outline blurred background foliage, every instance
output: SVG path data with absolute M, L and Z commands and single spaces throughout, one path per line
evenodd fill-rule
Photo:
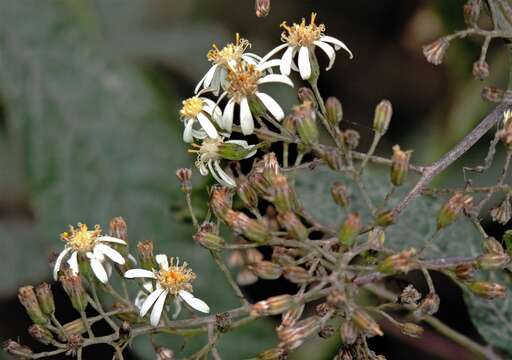
M 209 254 L 191 241 L 191 228 L 184 217 L 184 204 L 174 172 L 177 167 L 191 166 L 193 159 L 185 151 L 178 114 L 181 98 L 188 97 L 208 66 L 205 54 L 214 42 L 222 46 L 238 32 L 253 43 L 253 51 L 262 55 L 279 43 L 281 21 L 295 21 L 315 10 L 330 34 L 345 41 L 356 55 L 354 61 L 340 55 L 334 68 L 319 79 L 325 96 L 338 96 L 344 105 L 345 125 L 361 132 L 361 149 L 367 148 L 371 140 L 370 126 L 374 107 L 383 98 L 390 99 L 395 109 L 392 125 L 377 153 L 390 156 L 393 143 L 414 151 L 413 160 L 421 164 L 435 160 L 467 132 L 492 106 L 479 98 L 482 85 L 506 86 L 508 70 L 505 46 L 494 44 L 490 51 L 491 76 L 482 84 L 471 77 L 472 62 L 479 56 L 479 44 L 469 39 L 451 45 L 445 64 L 435 68 L 423 58 L 421 46 L 446 33 L 463 27 L 462 1 L 383 0 L 379 1 L 274 0 L 270 16 L 259 20 L 254 14 L 254 0 L 46 0 L 0 0 L 0 252 L 0 336 L 4 338 L 22 335 L 29 323 L 14 296 L 19 285 L 51 280 L 47 256 L 61 247 L 57 236 L 70 224 L 81 222 L 106 226 L 113 216 L 123 216 L 128 222 L 130 243 L 146 239 L 154 240 L 157 250 L 185 258 L 199 275 L 195 284 L 196 292 L 210 303 L 214 312 L 223 311 L 236 303 L 234 298 L 226 299 L 228 287 L 210 259 Z M 470 359 L 462 349 L 428 331 L 422 340 L 412 342 L 396 333 L 374 342 L 377 351 L 391 358 L 408 358 L 409 351 L 418 350 L 416 359 Z M 260 321 L 224 338 L 220 346 L 230 359 L 247 358 L 274 343 L 271 321 Z M 459 290 L 439 275 L 442 304 L 439 316 L 452 327 L 477 340 L 482 341 L 470 321 Z M 294 359 L 330 359 L 337 345 L 336 340 L 309 343 Z M 253 301 L 264 298 L 282 286 L 263 282 L 244 289 Z M 464 162 L 481 162 L 489 141 L 485 138 L 464 158 Z M 136 343 L 129 358 L 153 359 L 148 341 Z M 461 168 L 457 162 L 439 181 L 448 184 L 462 184 Z M 293 104 L 293 93 L 282 93 L 286 108 Z M 102 348 L 86 352 L 86 356 L 105 356 Z M 72 311 L 61 310 L 64 321 L 73 319 Z M 25 334 L 21 342 L 30 341 Z

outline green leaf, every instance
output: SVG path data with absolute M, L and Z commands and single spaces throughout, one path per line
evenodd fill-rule
M 371 216 L 353 181 L 341 175 L 324 168 L 318 168 L 312 171 L 304 171 L 297 174 L 296 181 L 298 194 L 304 204 L 308 204 L 308 210 L 316 216 L 323 223 L 339 226 L 346 213 L 332 201 L 329 188 L 336 181 L 342 181 L 349 189 L 352 195 L 351 211 L 359 212 L 366 224 L 371 223 Z M 463 287 L 465 300 L 473 322 L 480 333 L 490 344 L 512 356 L 512 327 L 509 320 L 512 316 L 512 280 L 508 272 L 481 272 L 481 279 L 497 282 L 508 287 L 509 296 L 504 300 L 485 300 L 474 295 Z M 398 250 L 410 247 L 421 248 L 425 242 L 436 230 L 436 219 L 438 211 L 447 199 L 422 196 L 414 200 L 401 215 L 398 223 L 389 227 L 386 231 L 386 246 Z M 444 229 L 434 241 L 433 246 L 426 249 L 423 256 L 434 259 L 443 256 L 475 256 L 481 253 L 482 240 L 479 233 L 467 219 L 461 217 L 457 222 Z M 390 185 L 387 172 L 371 167 L 364 174 L 363 183 L 370 193 L 375 204 L 379 204 L 390 189 Z M 397 190 L 390 203 L 389 208 L 405 195 L 416 178 L 411 175 L 410 184 Z

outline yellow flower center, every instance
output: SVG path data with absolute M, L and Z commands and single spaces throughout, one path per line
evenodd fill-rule
M 198 97 L 192 97 L 187 99 L 182 102 L 183 107 L 180 111 L 180 115 L 184 118 L 195 118 L 203 109 L 203 104 L 204 106 L 203 100 L 202 100 Z
M 77 229 L 71 226 L 69 232 L 65 232 L 61 234 L 61 239 L 67 242 L 68 245 L 74 250 L 80 252 L 86 252 L 91 251 L 94 247 L 96 240 L 101 234 L 101 228 L 99 225 L 95 225 L 94 230 L 88 230 L 87 224 L 78 223 Z
M 192 291 L 192 285 L 189 283 L 194 280 L 196 277 L 195 273 L 190 270 L 186 262 L 180 265 L 178 262 L 174 263 L 174 258 L 170 258 L 170 265 L 167 270 L 161 269 L 156 273 L 157 279 L 162 287 L 167 288 L 172 295 L 177 295 L 180 290 Z
M 325 31 L 325 25 L 323 24 L 316 25 L 315 22 L 316 17 L 316 13 L 312 13 L 311 18 L 310 24 L 306 25 L 306 21 L 304 17 L 300 24 L 295 23 L 294 22 L 292 26 L 288 26 L 286 22 L 281 23 L 281 27 L 285 29 L 281 36 L 281 40 L 284 42 L 288 42 L 291 46 L 304 46 L 308 47 L 312 46 L 314 41 L 318 40 Z
M 216 44 L 212 44 L 212 49 L 208 52 L 207 57 L 209 61 L 214 63 L 223 65 L 227 67 L 231 62 L 239 62 L 241 56 L 248 47 L 249 49 L 251 45 L 249 41 L 240 37 L 238 33 L 236 35 L 235 43 L 230 43 L 221 49 L 218 48 Z
M 243 64 L 239 63 L 236 68 L 228 70 L 227 81 L 227 91 L 229 95 L 235 102 L 239 103 L 242 98 L 251 96 L 257 92 L 258 88 L 258 81 L 261 77 L 262 73 L 256 69 L 254 65 L 250 64 Z

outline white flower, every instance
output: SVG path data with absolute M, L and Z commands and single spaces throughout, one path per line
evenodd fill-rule
M 217 139 L 219 135 L 217 130 L 211 119 L 220 126 L 222 118 L 222 113 L 219 107 L 210 99 L 196 96 L 185 100 L 182 102 L 183 106 L 180 111 L 180 115 L 185 125 L 185 129 L 183 135 L 183 140 L 188 143 L 192 143 L 194 138 L 203 139 L 208 136 L 213 139 Z M 200 129 L 194 129 L 194 126 L 198 124 Z
M 158 326 L 165 303 L 168 296 L 173 296 L 176 301 L 185 301 L 189 306 L 198 311 L 205 313 L 209 313 L 209 306 L 203 301 L 193 296 L 191 281 L 195 279 L 196 275 L 189 269 L 186 261 L 180 265 L 178 260 L 174 264 L 174 258 L 170 258 L 170 264 L 166 255 L 162 254 L 157 254 L 156 259 L 159 266 L 158 270 L 154 269 L 151 271 L 143 269 L 131 269 L 125 272 L 124 276 L 127 278 L 142 278 L 155 279 L 156 285 L 153 291 L 153 286 L 145 285 L 144 287 L 150 291 L 149 295 L 138 297 L 136 306 L 140 306 L 140 316 L 144 317 L 152 307 L 150 322 L 153 326 Z
M 114 237 L 101 235 L 101 229 L 99 225 L 95 226 L 94 230 L 88 230 L 87 225 L 79 223 L 77 229 L 70 225 L 70 231 L 62 233 L 61 237 L 66 243 L 64 250 L 59 254 L 55 263 L 53 274 L 54 279 L 57 280 L 59 271 L 62 265 L 63 259 L 69 255 L 67 262 L 74 274 L 79 274 L 79 259 L 88 261 L 93 272 L 101 283 L 107 283 L 109 275 L 110 264 L 104 264 L 107 258 L 122 265 L 126 262 L 123 256 L 108 244 L 116 244 L 127 245 L 125 241 Z
M 220 162 L 222 159 L 235 160 L 240 160 L 249 158 L 255 155 L 257 150 L 254 149 L 254 145 L 249 145 L 245 140 L 231 140 L 225 141 L 221 138 L 216 139 L 208 139 L 208 138 L 203 141 L 201 145 L 196 144 L 192 144 L 196 149 L 189 150 L 189 152 L 197 153 L 197 159 L 195 165 L 203 176 L 207 176 L 210 172 L 214 178 L 222 185 L 228 187 L 235 187 L 236 183 L 221 167 Z
M 293 83 L 287 76 L 275 74 L 264 75 L 258 66 L 251 64 L 239 63 L 236 67 L 228 71 L 225 88 L 227 90 L 219 97 L 222 98 L 227 95 L 229 99 L 225 107 L 222 118 L 221 125 L 227 132 L 231 133 L 233 123 L 235 103 L 240 106 L 240 126 L 243 134 L 248 135 L 252 134 L 254 130 L 254 122 L 251 105 L 260 104 L 278 121 L 284 119 L 284 112 L 279 104 L 272 97 L 265 93 L 259 91 L 259 86 L 268 83 L 283 83 L 293 87 Z
M 303 80 L 307 80 L 311 77 L 312 71 L 311 59 L 315 57 L 315 47 L 319 47 L 329 58 L 329 64 L 325 70 L 329 70 L 335 61 L 336 51 L 342 48 L 348 52 L 352 59 L 353 55 L 349 48 L 341 41 L 333 37 L 324 35 L 325 27 L 323 24 L 317 25 L 315 23 L 316 14 L 312 12 L 310 25 L 306 25 L 304 17 L 300 24 L 295 23 L 291 26 L 288 26 L 285 21 L 281 26 L 285 29 L 281 36 L 283 44 L 275 48 L 262 58 L 261 62 L 264 63 L 277 53 L 285 49 L 281 59 L 280 68 L 281 73 L 285 75 L 290 75 L 291 69 L 299 72 Z M 293 59 L 298 52 L 298 66 L 294 63 Z

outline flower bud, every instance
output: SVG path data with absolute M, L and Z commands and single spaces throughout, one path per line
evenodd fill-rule
M 257 282 L 258 278 L 253 272 L 248 269 L 242 269 L 237 275 L 236 279 L 238 284 L 242 286 L 246 286 L 251 285 Z
M 340 182 L 336 181 L 331 188 L 331 193 L 332 197 L 336 204 L 343 208 L 347 208 L 348 207 L 350 203 L 350 199 L 349 197 L 347 188 Z
M 298 89 L 297 96 L 300 102 L 302 103 L 306 102 L 310 102 L 312 106 L 316 109 L 318 105 L 317 102 L 316 97 L 312 89 L 308 87 L 302 87 Z
M 346 297 L 343 292 L 338 291 L 334 291 L 330 293 L 329 293 L 326 300 L 332 307 L 336 308 L 341 309 L 346 307 L 346 301 L 347 301 Z
M 355 325 L 361 330 L 369 337 L 376 336 L 383 336 L 384 334 L 380 328 L 377 322 L 365 311 L 361 309 L 356 309 L 353 313 L 351 318 Z
M 328 122 L 332 127 L 336 126 L 342 121 L 343 115 L 343 111 L 341 102 L 335 97 L 329 97 L 326 101 L 325 105 L 326 109 L 326 118 Z
M 302 267 L 298 266 L 285 266 L 283 269 L 283 276 L 288 280 L 293 283 L 298 284 L 302 284 L 310 282 L 312 279 L 312 277 L 306 269 Z
M 271 4 L 270 0 L 256 0 L 255 3 L 255 8 L 256 16 L 259 17 L 265 17 L 269 14 L 271 6 Z
M 281 213 L 286 212 L 294 211 L 298 206 L 298 201 L 294 189 L 290 185 L 287 179 L 284 175 L 278 175 L 274 177 L 272 182 L 274 193 L 273 202 L 275 206 L 277 211 Z
M 506 288 L 499 284 L 490 282 L 482 281 L 475 281 L 468 284 L 468 288 L 475 294 L 479 296 L 487 299 L 504 298 L 506 297 Z
M 252 306 L 251 314 L 254 316 L 265 316 L 282 314 L 290 308 L 294 304 L 294 300 L 293 296 L 286 294 L 282 295 L 271 297 L 265 300 L 258 302 Z
M 483 242 L 483 248 L 485 253 L 492 254 L 503 254 L 504 252 L 503 246 L 493 237 L 487 237 Z
M 256 358 L 256 360 L 283 360 L 287 358 L 287 351 L 282 348 L 279 347 L 275 348 L 269 349 L 259 354 Z
M 330 169 L 335 170 L 339 170 L 343 168 L 345 166 L 343 157 L 339 150 L 335 148 L 329 148 L 331 149 L 322 150 L 320 153 L 317 148 L 316 150 L 315 148 L 315 153 L 323 160 Z
M 146 241 L 140 242 L 137 245 L 137 251 L 140 264 L 141 268 L 148 270 L 157 269 L 158 267 L 154 256 L 153 249 L 153 243 L 150 239 Z
M 430 44 L 423 47 L 423 53 L 428 62 L 432 63 L 434 65 L 439 65 L 443 62 L 445 54 L 449 46 L 449 42 L 445 38 L 441 38 Z
M 48 329 L 43 326 L 37 324 L 33 324 L 35 325 L 30 326 L 28 330 L 29 334 L 35 339 L 41 343 L 45 345 L 50 345 L 53 341 L 53 335 Z
M 343 141 L 347 149 L 355 149 L 357 148 L 359 144 L 360 136 L 358 132 L 352 129 L 347 129 L 343 134 Z
M 80 277 L 75 275 L 70 271 L 65 271 L 63 275 L 60 276 L 59 280 L 61 281 L 63 288 L 67 294 L 71 301 L 73 308 L 79 312 L 83 312 L 87 306 L 87 295 L 82 285 Z
M 261 279 L 270 280 L 274 280 L 279 278 L 282 274 L 282 268 L 278 265 L 272 262 L 268 261 L 260 261 L 249 265 L 248 268 L 256 275 Z
M 289 328 L 283 328 L 278 331 L 278 336 L 283 346 L 287 349 L 292 350 L 300 346 L 306 338 L 313 334 L 317 332 L 319 328 L 319 317 L 313 316 L 303 320 L 299 322 L 294 326 Z
M 480 14 L 481 4 L 481 0 L 470 0 L 464 5 L 463 9 L 464 17 L 465 22 L 468 27 L 476 27 Z
M 376 224 L 379 226 L 383 227 L 387 227 L 395 223 L 396 221 L 396 215 L 394 211 L 392 210 L 388 210 L 377 214 L 376 220 Z
M 404 288 L 399 297 L 400 303 L 405 304 L 415 304 L 421 299 L 421 295 L 418 290 L 414 288 L 415 287 L 411 284 L 410 284 Z
M 276 176 L 281 174 L 280 173 L 280 167 L 276 156 L 275 153 L 271 152 L 264 155 L 261 162 L 262 170 L 264 177 L 268 182 L 268 184 L 271 184 Z
M 331 325 L 325 325 L 325 326 L 321 328 L 318 334 L 320 338 L 326 339 L 334 335 L 335 331 L 334 327 Z
M 285 128 L 290 134 L 295 135 L 296 135 L 296 129 L 295 120 L 292 114 L 288 114 L 282 121 L 281 123 L 284 129 Z
M 510 262 L 510 258 L 508 254 L 504 253 L 488 253 L 486 254 L 480 255 L 477 259 L 478 264 L 480 268 L 487 270 L 492 269 L 499 269 L 503 268 Z
M 43 325 L 47 324 L 49 320 L 42 310 L 38 302 L 36 295 L 32 286 L 21 287 L 18 291 L 18 298 L 20 302 L 24 307 L 27 314 L 30 318 L 35 324 Z
M 67 337 L 75 335 L 80 335 L 86 332 L 87 330 L 82 319 L 78 318 L 63 325 L 63 326 L 66 338 Z M 66 339 L 61 339 L 64 340 Z
M 373 122 L 373 130 L 378 134 L 382 136 L 387 132 L 391 120 L 392 114 L 392 107 L 391 103 L 387 100 L 383 100 L 376 106 L 375 110 Z
M 155 350 L 156 356 L 156 360 L 174 360 L 175 358 L 174 353 L 171 349 L 164 347 L 157 347 Z
M 376 250 L 374 249 L 379 249 L 384 245 L 385 241 L 385 232 L 380 228 L 373 228 L 368 234 L 368 242 L 371 247 L 371 249 Z
M 436 314 L 439 308 L 440 300 L 438 295 L 434 293 L 429 293 L 420 303 L 417 309 L 413 313 L 416 318 L 419 319 L 423 318 L 426 315 L 431 315 Z
M 498 223 L 502 225 L 506 225 L 512 216 L 512 206 L 509 198 L 506 198 L 499 206 L 491 210 L 490 214 L 492 218 L 493 221 Z
M 413 257 L 416 253 L 416 249 L 412 248 L 410 249 L 402 251 L 393 255 L 389 256 L 379 263 L 378 268 L 379 271 L 384 274 L 390 275 L 398 273 L 406 273 L 412 269 L 415 264 Z
M 452 270 L 455 275 L 458 279 L 466 281 L 472 279 L 474 275 L 476 268 L 476 264 L 470 263 L 466 263 L 468 264 L 460 264 L 458 265 Z
M 130 310 L 130 308 L 125 304 L 121 302 L 115 302 L 112 307 L 113 307 L 113 311 L 114 310 L 120 311 L 115 316 L 120 319 L 127 322 L 134 324 L 140 322 L 141 320 L 138 313 Z
M 220 333 L 224 333 L 228 332 L 231 328 L 232 322 L 233 320 L 231 314 L 228 312 L 223 312 L 225 313 L 220 313 L 215 315 L 215 327 Z
M 192 177 L 192 170 L 189 168 L 180 168 L 176 171 L 176 175 L 181 185 L 181 191 L 186 194 L 191 193 L 192 189 L 191 179 Z
M 302 104 L 293 108 L 294 113 L 294 117 L 299 137 L 305 144 L 309 145 L 313 144 L 318 143 L 319 135 L 318 129 L 316 123 L 316 112 L 315 112 L 311 102 L 307 101 Z
M 361 221 L 360 216 L 356 213 L 352 213 L 347 215 L 345 221 L 340 230 L 338 238 L 340 242 L 343 246 L 350 247 L 354 244 L 357 237 L 361 228 Z
M 478 60 L 478 61 L 474 62 L 473 67 L 473 71 L 472 71 L 474 78 L 481 81 L 485 79 L 489 76 L 489 66 L 487 62 Z
M 226 187 L 218 186 L 213 186 L 211 190 L 209 205 L 215 216 L 222 220 L 225 220 L 225 216 L 227 211 L 231 209 L 231 198 L 232 198 L 230 189 Z
M 276 263 L 282 266 L 292 266 L 295 264 L 295 260 L 293 256 L 291 256 L 290 251 L 290 250 L 284 247 L 278 246 L 274 246 L 272 250 L 272 262 Z
M 39 305 L 44 314 L 49 315 L 53 314 L 55 310 L 55 306 L 53 294 L 50 285 L 46 283 L 42 283 L 36 287 L 35 291 Z
M 410 158 L 412 151 L 401 151 L 399 144 L 392 147 L 393 151 L 391 170 L 390 174 L 391 182 L 394 186 L 399 186 L 403 184 L 406 180 L 409 167 Z
M 305 226 L 302 222 L 294 213 L 290 212 L 285 212 L 278 215 L 278 221 L 281 226 L 286 230 L 289 236 L 296 240 L 303 241 L 308 238 L 309 232 Z
M 400 329 L 402 333 L 402 334 L 415 338 L 420 338 L 423 333 L 424 329 L 420 326 L 416 324 L 408 322 L 400 325 Z
M 293 307 L 282 315 L 281 324 L 279 325 L 278 330 L 281 329 L 294 326 L 300 318 L 302 316 L 305 306 L 304 304 L 296 306 Z
M 246 207 L 253 209 L 257 208 L 258 204 L 258 195 L 255 189 L 251 185 L 246 176 L 242 176 L 238 178 L 237 185 L 237 193 L 239 197 Z
M 109 234 L 112 236 L 125 241 L 127 240 L 127 225 L 124 219 L 123 218 L 119 216 L 112 219 L 109 224 Z
M 502 241 L 503 241 L 506 247 L 508 253 L 512 256 L 512 230 L 506 230 L 503 235 L 502 237 Z
M 462 193 L 457 193 L 450 198 L 445 204 L 440 211 L 437 218 L 437 228 L 440 229 L 445 227 L 453 223 L 457 218 L 463 209 L 470 207 L 472 203 L 473 199 L 471 196 L 460 194 Z
M 341 325 L 340 330 L 340 336 L 342 343 L 346 345 L 350 345 L 355 343 L 359 335 L 359 331 L 354 322 L 349 320 L 345 320 Z
M 210 223 L 206 223 L 201 225 L 197 233 L 192 237 L 196 242 L 207 249 L 214 251 L 219 251 L 224 247 L 225 243 L 224 239 L 215 233 L 215 225 Z
M 266 225 L 260 221 L 250 218 L 243 213 L 234 211 L 235 210 L 229 210 L 226 215 L 225 220 L 226 224 L 236 233 L 241 234 L 250 241 L 260 243 L 264 243 L 268 241 L 271 235 Z
M 8 353 L 21 359 L 30 358 L 31 358 L 33 352 L 30 348 L 10 339 L 6 341 L 5 341 L 2 346 L 4 351 Z

